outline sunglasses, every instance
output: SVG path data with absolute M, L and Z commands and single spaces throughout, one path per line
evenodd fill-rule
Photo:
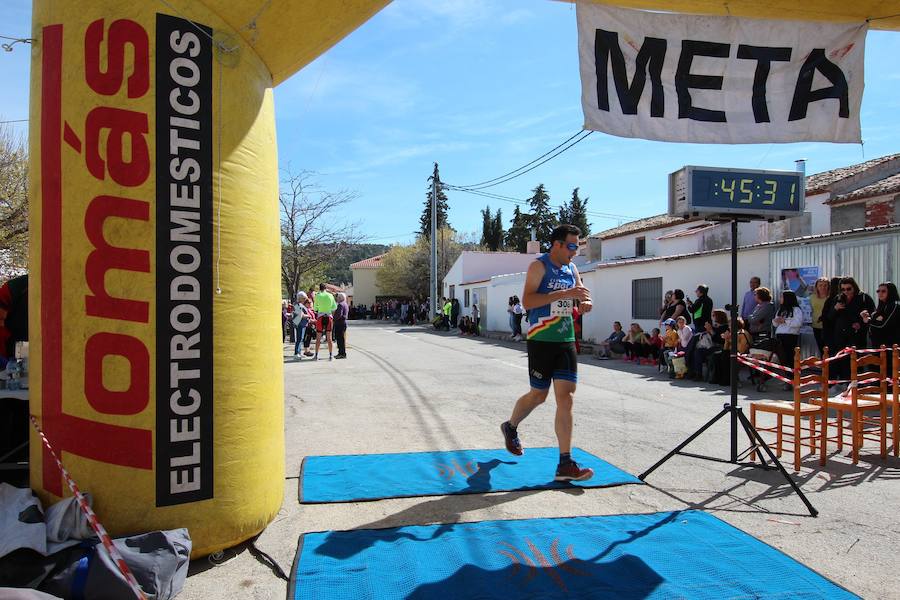
M 576 243 L 569 243 L 565 244 L 565 246 L 569 251 L 577 251 L 578 249 L 578 244 Z

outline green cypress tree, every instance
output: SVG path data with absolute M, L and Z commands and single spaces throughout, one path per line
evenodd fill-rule
M 523 253 L 527 250 L 527 243 L 530 239 L 530 230 L 528 225 L 529 219 L 529 214 L 521 212 L 518 206 L 516 206 L 511 221 L 511 226 L 506 235 L 506 247 L 511 251 Z
M 491 249 L 495 251 L 500 250 L 504 243 L 504 231 L 502 221 L 502 214 L 499 208 L 491 221 L 491 233 L 490 237 L 491 243 Z
M 533 196 L 528 200 L 531 207 L 531 212 L 528 221 L 528 225 L 536 230 L 536 238 L 541 244 L 542 249 L 547 250 L 550 245 L 550 238 L 552 231 L 559 223 L 557 216 L 550 208 L 550 196 L 543 184 L 539 184 L 533 191 Z
M 480 211 L 483 219 L 482 232 L 480 243 L 483 246 L 493 250 L 497 248 L 491 248 L 493 239 L 492 236 L 492 213 L 489 205 Z
M 590 226 L 587 215 L 587 205 L 589 198 L 580 199 L 579 194 L 579 189 L 577 186 L 573 191 L 571 200 L 568 204 L 564 204 L 560 209 L 560 223 L 568 223 L 577 226 L 581 231 L 583 237 L 590 236 Z
M 420 232 L 426 239 L 430 239 L 431 229 L 431 206 L 432 180 L 436 181 L 437 193 L 437 231 L 450 227 L 448 220 L 448 199 L 442 187 L 437 163 L 434 163 L 434 169 L 433 174 L 429 176 L 423 213 L 420 218 Z

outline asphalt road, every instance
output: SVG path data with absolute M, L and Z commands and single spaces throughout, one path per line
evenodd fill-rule
M 821 515 L 813 519 L 776 472 L 676 456 L 649 477 L 646 484 L 573 491 L 520 492 L 388 500 L 352 504 L 300 505 L 297 499 L 299 466 L 305 455 L 373 453 L 503 447 L 498 427 L 527 386 L 525 345 L 472 338 L 385 323 L 350 322 L 348 360 L 296 362 L 285 345 L 286 468 L 285 497 L 281 512 L 255 544 L 289 572 L 301 533 L 313 531 L 520 518 L 638 513 L 691 508 L 703 509 L 753 535 L 866 598 L 900 598 L 897 543 L 900 538 L 900 460 L 882 460 L 868 448 L 855 467 L 846 456 L 832 454 L 825 469 L 809 456 L 797 479 Z M 632 473 L 641 473 L 720 410 L 728 398 L 726 388 L 662 379 L 653 367 L 581 357 L 575 412 L 574 444 Z M 248 551 L 246 544 L 226 551 L 220 561 L 196 560 L 181 597 L 190 599 L 223 598 L 284 598 L 286 585 Z M 555 446 L 552 397 L 518 428 L 525 446 Z M 729 428 L 724 420 L 691 444 L 690 451 L 728 457 Z M 779 391 L 767 397 L 788 397 Z

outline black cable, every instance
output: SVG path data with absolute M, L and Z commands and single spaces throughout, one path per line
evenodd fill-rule
M 260 563 L 269 568 L 276 577 L 285 581 L 290 581 L 290 579 L 274 559 L 269 555 L 258 548 L 255 543 L 261 533 L 257 535 L 257 536 L 251 539 L 247 547 L 250 554 L 256 558 Z
M 466 189 L 477 190 L 481 190 L 500 185 L 519 177 L 539 167 L 560 155 L 588 137 L 594 132 L 592 131 L 587 131 L 584 135 L 569 143 L 553 154 L 545 158 L 536 164 L 527 169 L 521 171 L 516 174 L 496 182 L 480 186 L 469 187 Z
M 520 199 L 499 195 L 494 193 L 475 190 L 471 190 L 460 188 L 447 184 L 442 184 L 442 186 L 452 191 L 458 191 L 493 199 L 500 200 L 524 206 L 530 205 L 527 199 Z M 623 219 L 634 220 L 634 217 L 596 211 L 586 210 L 585 214 L 592 216 L 616 220 Z
M 520 167 L 498 177 L 474 184 L 457 186 L 458 187 L 474 188 L 496 181 L 523 169 L 533 164 L 564 145 L 576 137 L 584 133 L 584 130 L 580 130 L 558 145 L 530 162 Z

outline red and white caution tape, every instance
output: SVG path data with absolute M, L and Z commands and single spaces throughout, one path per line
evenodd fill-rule
M 751 355 L 739 355 L 739 357 L 743 357 L 746 362 L 744 363 L 751 362 L 757 364 L 771 367 L 779 369 L 788 373 L 793 373 L 794 369 L 781 364 L 762 360 Z
M 87 518 L 90 525 L 101 541 L 102 545 L 117 566 L 134 593 L 136 598 L 143 600 L 147 599 L 140 586 L 121 555 L 115 547 L 111 538 L 99 521 L 76 484 L 57 456 L 51 445 L 34 416 L 30 414 L 30 419 L 46 447 L 58 466 L 69 488 L 75 497 L 80 508 Z
M 790 379 L 767 369 L 746 359 L 743 355 L 738 355 L 738 361 L 743 364 L 744 364 L 753 369 L 757 370 L 783 382 L 790 384 L 794 382 Z

